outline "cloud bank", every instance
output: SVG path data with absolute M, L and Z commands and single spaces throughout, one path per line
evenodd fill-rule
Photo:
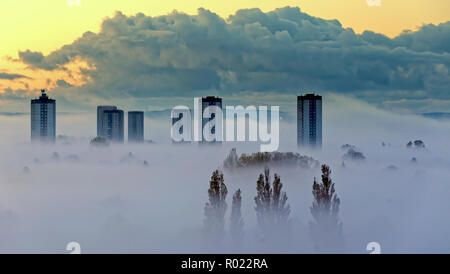
M 77 40 L 47 55 L 30 50 L 19 51 L 19 59 L 33 69 L 58 70 L 72 61 L 80 59 L 87 62 L 93 69 L 82 69 L 81 74 L 90 81 L 75 90 L 78 95 L 85 92 L 98 98 L 135 98 L 140 99 L 175 96 L 190 97 L 213 92 L 225 96 L 244 92 L 296 94 L 303 91 L 330 92 L 351 94 L 377 104 L 402 100 L 450 99 L 450 79 L 449 75 L 450 55 L 450 22 L 434 25 L 425 25 L 415 32 L 406 32 L 394 39 L 369 31 L 357 35 L 352 29 L 345 28 L 336 20 L 325 20 L 308 15 L 296 7 L 286 7 L 265 13 L 257 9 L 240 10 L 225 20 L 209 10 L 199 9 L 195 16 L 176 12 L 163 16 L 151 17 L 141 14 L 129 17 L 117 11 L 114 17 L 105 19 L 99 33 L 87 32 Z M 69 87 L 70 92 L 62 93 L 69 97 L 75 91 Z M 63 86 L 58 88 L 67 91 Z
M 24 79 L 28 78 L 27 76 L 19 74 L 4 73 L 0 73 L 0 79 L 7 80 L 13 80 L 17 79 L 26 78 Z

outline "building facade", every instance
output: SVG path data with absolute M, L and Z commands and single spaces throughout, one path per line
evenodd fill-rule
M 55 100 L 49 98 L 46 93 L 45 90 L 41 90 L 41 95 L 39 99 L 35 99 L 31 100 L 31 138 L 32 142 L 43 142 L 54 143 L 56 135 L 56 104 Z
M 97 109 L 97 136 L 106 138 L 106 132 L 104 132 L 103 121 L 103 113 L 108 110 L 117 110 L 117 107 L 115 106 L 98 106 Z
M 115 110 L 107 110 L 103 111 L 102 127 L 103 127 L 101 136 L 113 142 L 118 143 L 124 143 L 124 111 L 117 109 Z
M 307 95 L 298 96 L 297 101 L 297 142 L 298 146 L 321 147 L 322 145 L 322 97 L 318 95 L 312 94 L 305 94 Z
M 222 98 L 218 97 L 211 96 L 207 96 L 207 97 L 202 98 L 201 104 L 202 124 L 202 138 L 203 142 L 206 142 L 205 139 L 205 135 L 204 137 L 203 130 L 209 125 L 207 125 L 209 121 L 213 120 L 215 118 L 215 114 L 213 113 L 212 113 L 210 118 L 203 118 L 203 115 L 206 108 L 210 106 L 216 106 L 222 109 Z M 211 128 L 205 129 L 212 134 L 216 134 L 216 126 L 212 126 Z M 206 143 L 213 143 L 218 141 L 210 141 Z M 220 125 L 221 127 L 224 125 Z M 217 124 L 217 119 L 216 122 Z
M 135 143 L 142 143 L 144 140 L 144 112 L 142 111 L 132 111 L 128 112 L 128 142 Z

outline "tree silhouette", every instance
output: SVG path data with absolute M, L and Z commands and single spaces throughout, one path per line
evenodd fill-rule
M 241 190 L 239 189 L 234 193 L 233 198 L 232 209 L 231 213 L 230 222 L 230 229 L 231 235 L 233 242 L 234 247 L 240 249 L 242 243 L 244 231 L 243 232 L 244 223 L 241 212 L 241 205 L 242 201 L 241 194 Z
M 260 174 L 257 184 L 257 196 L 255 197 L 257 220 L 258 224 L 266 236 L 272 235 L 275 232 L 279 232 L 280 229 L 287 227 L 289 219 L 290 207 L 287 203 L 288 199 L 286 193 L 281 191 L 283 186 L 278 175 L 274 174 L 274 179 L 272 187 L 270 183 L 270 170 L 266 168 L 264 174 Z
M 279 166 L 298 166 L 307 169 L 314 168 L 319 166 L 319 162 L 312 158 L 307 156 L 303 156 L 297 153 L 289 152 L 285 153 L 279 152 L 260 152 L 249 154 L 242 154 L 238 158 L 237 152 L 234 147 L 224 161 L 223 166 L 226 169 L 232 170 L 240 168 L 256 167 Z
M 226 169 L 230 169 L 232 170 L 241 166 L 237 155 L 236 148 L 233 148 L 230 152 L 226 159 L 224 160 L 223 167 Z
M 223 174 L 216 169 L 211 176 L 210 185 L 208 192 L 209 200 L 206 204 L 204 209 L 205 217 L 204 224 L 205 232 L 210 236 L 219 238 L 224 235 L 224 227 L 225 221 L 224 217 L 227 209 L 226 198 L 228 192 L 226 186 L 224 182 Z
M 109 146 L 109 142 L 106 138 L 98 136 L 98 137 L 93 138 L 90 142 L 90 145 L 97 147 L 105 147 Z
M 326 165 L 322 165 L 322 178 L 321 183 L 317 183 L 316 178 L 314 180 L 312 193 L 314 198 L 312 206 L 310 209 L 314 220 L 310 225 L 312 234 L 316 249 L 322 252 L 341 251 L 342 245 L 342 223 L 340 223 L 338 215 L 339 213 L 340 199 L 336 196 L 335 185 L 330 177 L 331 173 L 331 169 Z

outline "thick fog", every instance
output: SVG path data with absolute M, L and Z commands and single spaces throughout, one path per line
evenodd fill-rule
M 0 253 L 68 253 L 65 246 L 70 242 L 79 242 L 83 253 L 203 253 L 207 252 L 278 253 L 316 253 L 309 225 L 312 220 L 310 209 L 313 200 L 312 187 L 314 178 L 320 179 L 321 169 L 305 169 L 298 167 L 272 167 L 270 172 L 279 174 L 291 208 L 290 232 L 277 238 L 278 244 L 264 240 L 257 223 L 255 209 L 256 181 L 263 167 L 234 171 L 223 170 L 225 182 L 228 188 L 227 208 L 225 229 L 228 233 L 233 191 L 242 189 L 242 212 L 245 232 L 242 248 L 237 251 L 233 249 L 229 235 L 224 235 L 220 244 L 210 245 L 203 232 L 204 211 L 211 174 L 216 168 L 220 168 L 231 148 L 236 147 L 238 154 L 259 151 L 259 144 L 227 143 L 221 146 L 175 145 L 170 144 L 170 117 L 145 120 L 145 139 L 154 141 L 139 145 L 112 145 L 106 148 L 91 147 L 88 143 L 95 133 L 96 112 L 91 113 L 61 114 L 57 116 L 57 134 L 66 136 L 57 140 L 57 145 L 31 145 L 29 139 L 29 116 L 0 117 L 1 134 L 0 153 Z M 368 253 L 365 246 L 370 242 L 379 242 L 383 253 L 450 253 L 450 153 L 450 121 L 439 121 L 414 115 L 395 114 L 354 99 L 331 95 L 324 102 L 323 149 L 319 151 L 305 151 L 296 147 L 296 117 L 291 108 L 279 110 L 290 113 L 291 119 L 283 119 L 280 128 L 280 152 L 292 151 L 309 156 L 330 167 L 337 194 L 341 200 L 339 216 L 343 226 L 343 243 L 340 253 Z M 340 148 L 345 144 L 355 145 L 355 150 L 364 154 L 366 160 L 360 161 L 343 158 L 346 151 Z M 425 143 L 426 149 L 407 148 L 406 143 L 420 139 Z

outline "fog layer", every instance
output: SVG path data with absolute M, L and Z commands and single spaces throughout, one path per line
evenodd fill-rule
M 204 209 L 211 173 L 219 168 L 232 147 L 236 147 L 238 154 L 259 151 L 259 144 L 228 143 L 221 146 L 170 145 L 170 119 L 146 119 L 146 138 L 155 141 L 138 146 L 118 145 L 102 149 L 91 147 L 89 141 L 95 131 L 95 118 L 94 114 L 58 115 L 57 134 L 70 136 L 58 139 L 56 146 L 34 146 L 29 143 L 29 116 L 1 117 L 0 172 L 0 253 L 66 253 L 66 244 L 73 241 L 80 242 L 83 253 L 175 253 L 234 252 L 225 234 L 221 245 L 209 245 L 203 234 Z M 414 116 L 399 115 L 381 110 L 356 100 L 331 95 L 324 105 L 324 148 L 320 151 L 308 151 L 296 148 L 296 121 L 282 121 L 280 128 L 280 151 L 291 151 L 310 156 L 331 167 L 337 194 L 341 200 L 339 216 L 343 226 L 344 243 L 340 252 L 365 253 L 368 242 L 380 242 L 383 253 L 446 253 L 450 251 L 450 238 L 446 235 L 450 229 L 450 168 L 449 147 L 450 123 Z M 289 167 L 272 167 L 271 172 L 279 174 L 291 208 L 291 234 L 280 237 L 278 246 L 265 241 L 257 225 L 254 198 L 256 194 L 256 181 L 263 169 L 253 168 L 234 172 L 223 170 L 225 181 L 229 191 L 226 232 L 228 228 L 232 194 L 238 189 L 242 189 L 242 211 L 245 234 L 241 252 L 274 253 L 316 253 L 308 225 L 311 220 L 312 186 L 314 178 L 320 178 L 320 170 Z M 343 160 L 342 144 L 351 144 L 366 157 L 364 161 Z M 406 148 L 407 141 L 424 140 L 426 149 Z

